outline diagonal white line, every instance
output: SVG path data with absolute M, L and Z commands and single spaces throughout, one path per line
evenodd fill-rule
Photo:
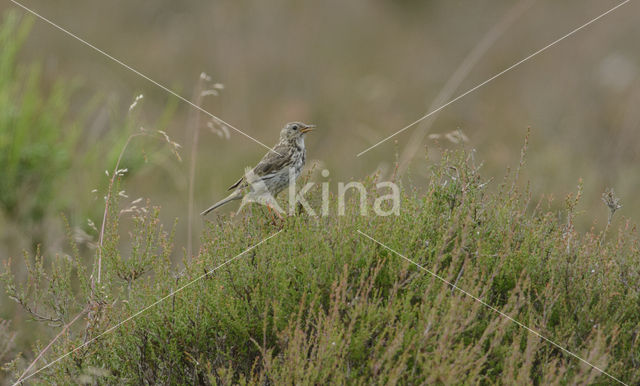
M 506 73 L 560 42 L 595 22 L 624 5 L 632 0 L 626 0 L 621 3 L 563 36 L 512 65 L 483 82 L 456 97 L 448 102 L 425 115 L 415 121 L 383 139 L 366 149 L 356 155 L 358 157 L 399 134 L 414 126 L 429 117 L 469 94 L 473 92 Z
M 219 123 L 226 126 L 257 143 L 265 148 L 278 154 L 280 154 L 272 148 L 253 137 L 238 129 L 232 125 L 190 101 L 176 92 L 161 84 L 137 70 L 90 43 L 64 28 L 51 21 L 43 16 L 22 4 L 14 0 L 8 0 L 16 5 L 40 19 L 98 52 L 150 82 L 200 111 L 204 113 Z
M 13 384 L 15 386 L 65 358 L 73 353 L 90 344 L 105 335 L 113 331 L 125 323 L 135 318 L 144 312 L 186 288 L 205 277 L 211 274 L 218 269 L 230 263 L 282 232 L 281 230 L 266 238 L 237 255 L 221 264 L 217 266 L 172 292 L 149 305 L 101 333 L 51 362 Z
M 490 305 L 482 300 L 459 287 L 414 261 L 408 258 L 400 253 L 377 240 L 357 229 L 358 233 L 397 255 L 448 285 L 468 296 L 495 312 L 513 322 L 561 350 L 602 373 L 621 384 L 628 386 L 627 384 L 603 370 L 554 342 L 510 316 Z

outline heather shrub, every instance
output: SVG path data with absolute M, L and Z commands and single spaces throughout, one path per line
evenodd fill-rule
M 53 259 L 54 275 L 33 268 L 29 281 L 35 289 L 50 285 L 49 296 L 39 300 L 66 322 L 89 303 L 91 310 L 44 354 L 50 362 L 86 342 L 90 342 L 31 378 L 46 383 L 82 382 L 108 384 L 173 383 L 226 384 L 338 383 L 533 384 L 609 384 L 614 380 L 495 311 L 498 310 L 629 385 L 640 381 L 639 350 L 636 338 L 640 312 L 638 297 L 638 240 L 634 225 L 626 222 L 614 237 L 605 238 L 610 229 L 580 233 L 572 227 L 579 192 L 567 198 L 562 216 L 546 211 L 546 201 L 532 203 L 527 192 L 519 191 L 508 177 L 493 194 L 468 153 L 444 153 L 441 162 L 432 168 L 429 185 L 420 189 L 402 187 L 401 215 L 388 217 L 360 216 L 358 196 L 350 196 L 345 216 L 310 217 L 303 212 L 274 225 L 264 209 L 255 205 L 232 217 L 213 217 L 202 236 L 200 250 L 177 265 L 171 263 L 172 233 L 159 223 L 157 207 L 122 213 L 114 196 L 103 247 L 103 273 L 101 287 L 92 291 L 81 258 Z M 122 222 L 134 222 L 136 229 L 126 238 L 118 232 Z M 16 378 L 24 368 L 23 362 L 15 360 L 13 370 Z M 269 236 L 274 236 L 248 252 L 237 255 Z M 317 203 L 320 188 L 311 192 L 311 202 Z M 362 182 L 370 188 L 375 186 L 376 176 Z M 10 291 L 19 287 L 5 274 Z

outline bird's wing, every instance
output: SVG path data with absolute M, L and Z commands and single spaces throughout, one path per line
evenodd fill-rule
M 232 190 L 236 188 L 241 184 L 244 179 L 244 176 L 243 176 L 236 182 L 228 188 L 228 190 Z
M 291 161 L 289 145 L 280 143 L 274 147 L 275 152 L 273 151 L 269 151 L 256 166 L 253 170 L 256 176 L 261 177 L 271 174 L 288 166 Z
M 290 156 L 287 144 L 278 143 L 274 148 L 275 152 L 270 150 L 253 169 L 253 173 L 258 177 L 264 177 L 284 168 L 290 163 Z M 241 186 L 246 181 L 244 176 L 228 188 L 228 190 L 232 190 Z

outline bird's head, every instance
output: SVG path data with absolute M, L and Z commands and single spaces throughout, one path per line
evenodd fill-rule
M 280 136 L 281 140 L 291 140 L 289 141 L 297 140 L 304 137 L 305 134 L 313 130 L 316 127 L 313 125 L 309 125 L 299 122 L 291 122 L 286 125 L 281 131 Z

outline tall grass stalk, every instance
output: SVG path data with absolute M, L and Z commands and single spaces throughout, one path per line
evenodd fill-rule
M 190 131 L 191 142 L 188 187 L 188 202 L 187 225 L 187 256 L 191 257 L 193 249 L 193 235 L 194 209 L 195 179 L 197 157 L 197 153 L 201 120 L 201 112 L 197 110 L 192 112 L 187 126 Z M 194 103 L 198 106 L 202 105 L 204 86 L 206 79 L 206 74 L 202 73 L 196 85 L 194 95 Z
M 107 216 L 109 212 L 109 205 L 111 201 L 115 180 L 121 176 L 120 163 L 127 148 L 132 139 L 144 135 L 148 135 L 144 132 L 132 134 L 128 137 L 120 152 L 115 165 L 111 174 L 105 198 L 105 206 L 99 234 L 96 265 L 97 273 L 97 283 L 99 284 L 101 280 L 103 247 L 105 228 L 107 221 Z M 92 291 L 95 291 L 95 286 L 94 277 L 92 274 L 91 279 L 91 287 Z
M 460 63 L 439 92 L 427 111 L 432 111 L 438 108 L 449 100 L 455 91 L 469 74 L 475 66 L 497 41 L 537 0 L 521 0 L 512 6 L 499 22 L 493 25 L 491 29 L 481 38 L 475 46 Z M 426 135 L 437 118 L 438 113 L 429 118 L 423 123 L 415 129 L 400 157 L 398 170 L 401 174 L 406 170 L 410 162 L 420 150 Z

